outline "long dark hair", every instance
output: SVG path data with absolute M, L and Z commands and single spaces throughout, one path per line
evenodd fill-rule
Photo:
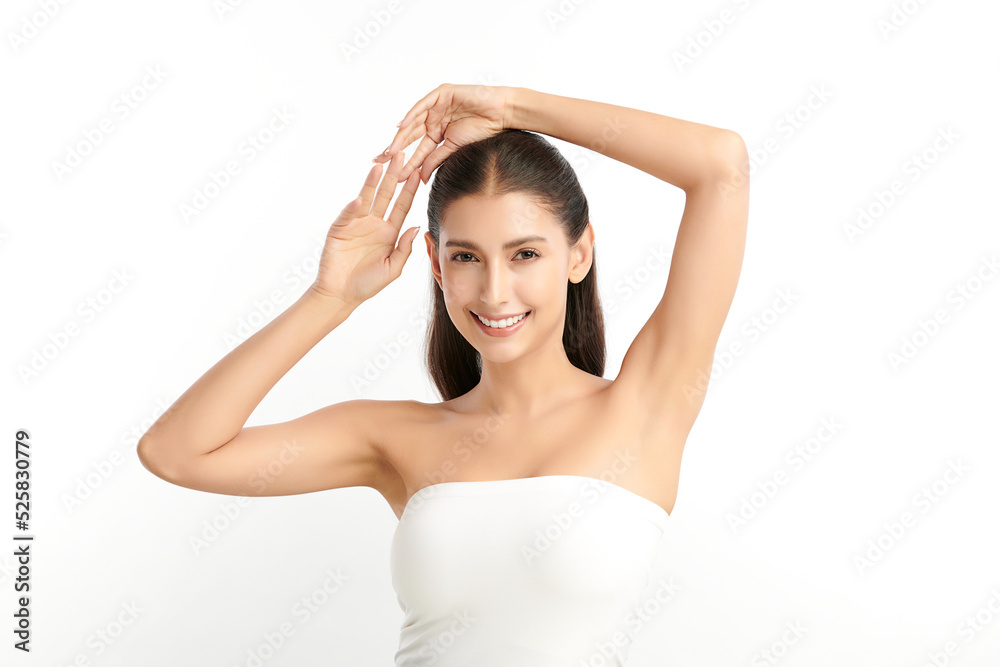
M 587 201 L 574 171 L 556 147 L 538 134 L 517 129 L 506 129 L 488 138 L 462 146 L 439 165 L 435 172 L 428 203 L 428 230 L 433 238 L 435 253 L 439 251 L 441 218 L 448 205 L 464 196 L 490 196 L 521 192 L 531 196 L 539 206 L 554 217 L 565 232 L 571 247 L 579 240 L 589 223 L 589 211 Z M 431 287 L 434 295 L 433 312 L 427 335 L 427 366 L 440 393 L 446 401 L 462 395 L 476 386 L 481 378 L 482 362 L 480 354 L 461 334 L 450 319 L 441 288 L 431 275 Z M 568 359 L 574 366 L 602 378 L 606 354 L 603 316 L 597 288 L 596 250 L 587 276 L 578 283 L 568 282 L 566 313 L 562 340 Z

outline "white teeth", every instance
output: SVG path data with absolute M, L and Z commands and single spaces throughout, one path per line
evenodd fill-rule
M 479 320 L 484 324 L 493 328 L 506 328 L 518 322 L 526 316 L 527 312 L 517 316 L 498 321 L 488 320 L 474 313 Z

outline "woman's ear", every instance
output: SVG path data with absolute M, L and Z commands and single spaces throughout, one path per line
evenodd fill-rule
M 587 227 L 576 244 L 571 248 L 570 255 L 570 263 L 569 278 L 570 282 L 577 283 L 581 282 L 589 272 L 591 268 L 593 260 L 593 250 L 595 239 L 595 233 L 592 223 L 588 223 Z
M 430 231 L 426 231 L 423 236 L 424 236 L 425 244 L 429 259 L 432 274 L 440 289 L 442 281 L 440 265 L 438 255 L 435 248 L 433 237 Z

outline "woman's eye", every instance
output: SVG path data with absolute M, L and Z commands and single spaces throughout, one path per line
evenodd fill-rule
M 471 258 L 474 256 L 470 253 L 456 253 L 450 258 L 454 261 L 458 261 L 460 263 L 471 263 L 472 260 L 463 260 L 458 258 L 468 257 Z M 532 255 L 526 259 L 535 259 L 538 255 L 537 251 L 531 250 L 523 250 L 518 253 L 518 256 L 526 254 Z

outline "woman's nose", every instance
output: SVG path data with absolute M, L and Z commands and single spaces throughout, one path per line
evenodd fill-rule
M 484 303 L 492 307 L 505 303 L 509 300 L 508 294 L 510 279 L 504 267 L 496 265 L 486 271 L 482 293 L 482 299 Z

